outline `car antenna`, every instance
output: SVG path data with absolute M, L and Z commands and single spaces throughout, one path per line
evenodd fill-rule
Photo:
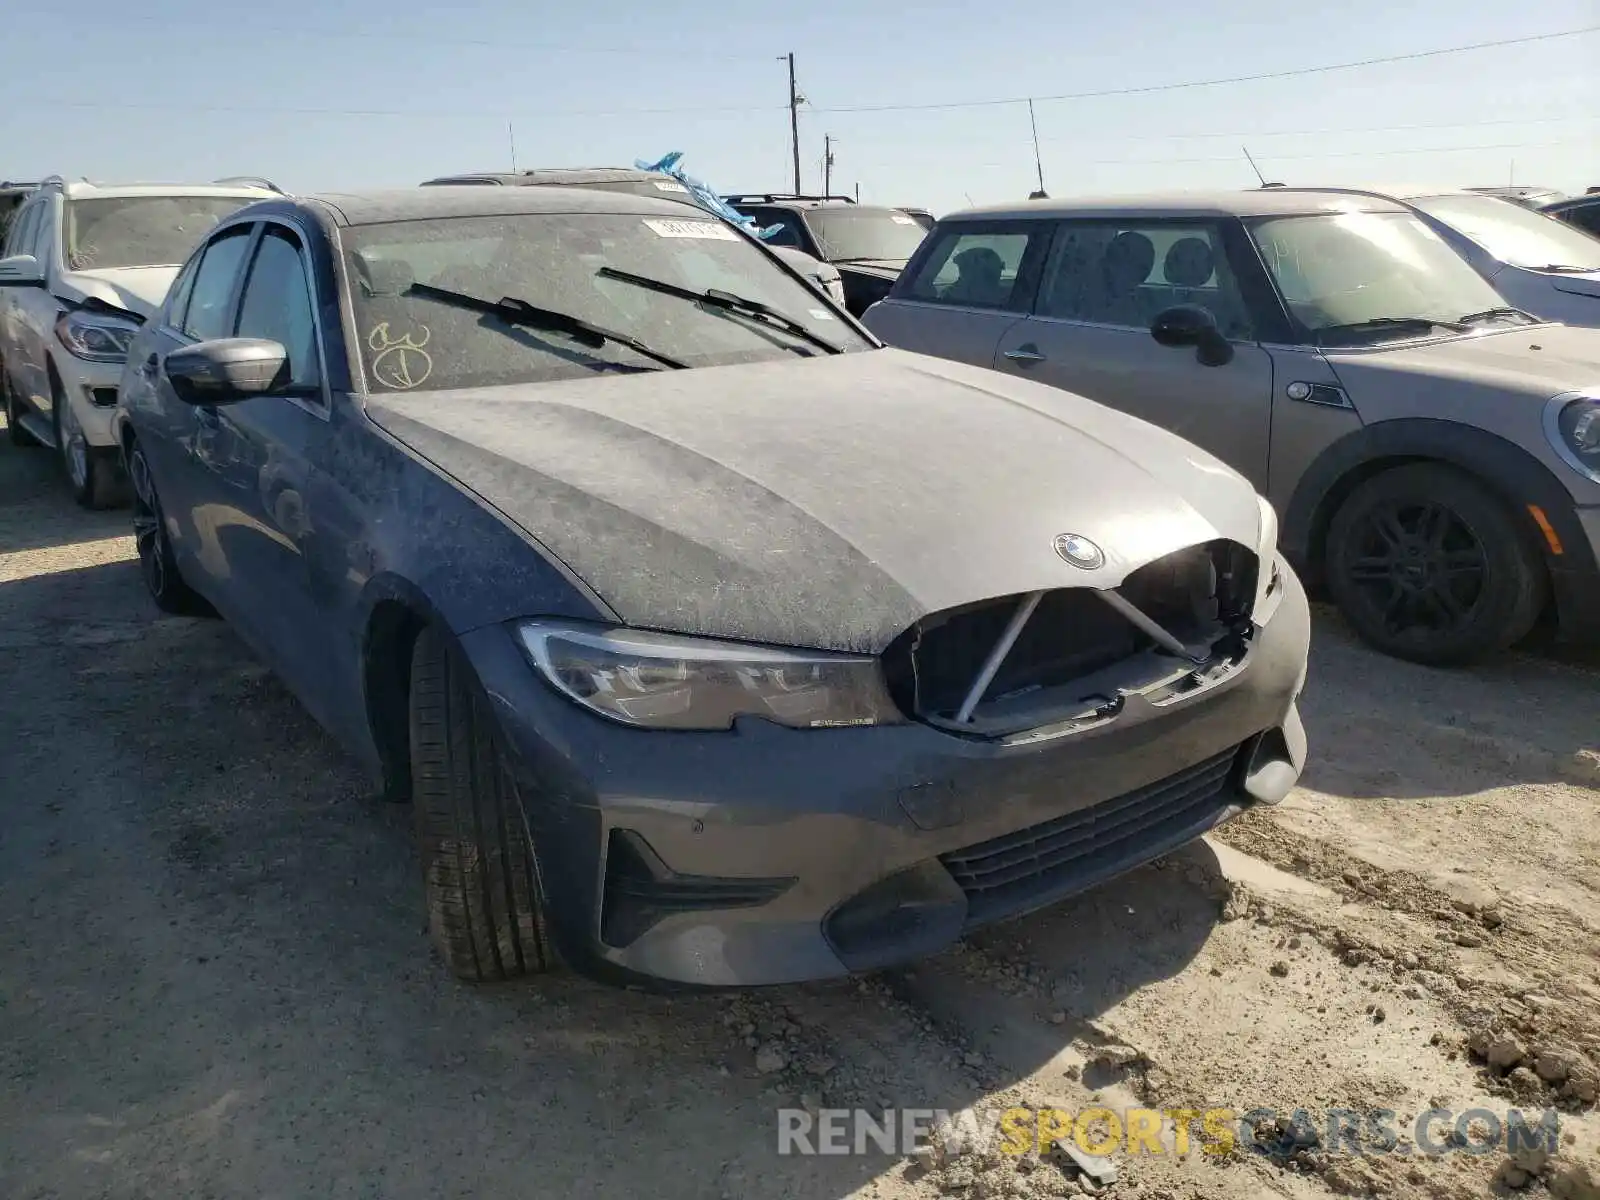
M 1280 183 L 1272 183 L 1268 182 L 1262 173 L 1248 150 L 1246 146 L 1240 146 L 1252 169 L 1257 176 L 1261 187 L 1264 188 L 1279 187 L 1284 186 Z

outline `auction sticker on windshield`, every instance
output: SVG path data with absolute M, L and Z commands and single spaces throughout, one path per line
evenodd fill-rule
M 661 181 L 657 181 L 653 183 L 657 189 L 662 191 L 684 193 L 688 190 L 685 186 L 674 182 Z
M 671 219 L 644 219 L 643 223 L 661 237 L 738 241 L 738 236 L 731 229 L 717 222 L 711 221 Z

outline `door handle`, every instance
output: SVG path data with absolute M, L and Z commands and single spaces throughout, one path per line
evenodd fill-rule
M 215 409 L 205 406 L 196 406 L 194 410 L 198 424 L 209 429 L 215 429 L 219 427 L 219 417 Z
M 1046 360 L 1046 356 L 1038 352 L 1037 347 L 1030 343 L 1009 351 L 1004 352 L 1004 357 L 1009 361 L 1026 364 L 1038 363 Z
M 140 372 L 146 379 L 155 377 L 158 366 L 158 357 L 154 354 L 150 354 L 140 368 Z

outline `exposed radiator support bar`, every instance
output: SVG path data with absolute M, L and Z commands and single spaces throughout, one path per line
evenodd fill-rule
M 1162 646 L 1177 655 L 1197 665 L 1203 665 L 1207 659 L 1202 655 L 1197 655 L 1158 623 L 1114 590 L 1096 590 L 1095 595 Z
M 989 654 L 962 703 L 955 717 L 956 724 L 968 724 L 974 710 L 984 695 L 1027 622 L 1045 595 L 1046 591 L 1036 591 L 1025 596 L 1011 617 L 1004 631 Z

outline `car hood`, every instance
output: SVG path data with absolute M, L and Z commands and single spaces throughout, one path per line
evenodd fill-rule
M 1261 513 L 1249 483 L 1205 452 L 1155 427 L 1061 390 L 942 360 L 886 349 L 830 357 L 476 390 L 372 395 L 365 402 L 370 419 L 474 492 L 567 564 L 622 620 L 632 626 L 779 644 L 877 653 L 920 616 L 981 599 L 1072 585 L 1113 587 L 1137 566 L 1181 547 L 1222 536 L 1255 547 Z M 1105 565 L 1091 572 L 1069 565 L 1052 548 L 1059 533 L 1082 534 L 1103 548 Z
M 1451 380 L 1544 398 L 1562 391 L 1590 386 L 1600 382 L 1600 329 L 1548 324 L 1495 330 L 1470 337 L 1451 338 L 1420 344 L 1353 351 L 1326 350 L 1325 355 L 1348 387 L 1360 374 L 1403 374 Z M 1362 399 L 1358 390 L 1355 399 L 1359 408 Z
M 144 267 L 92 269 L 65 273 L 60 276 L 57 291 L 62 299 L 77 303 L 93 298 L 143 317 L 150 317 L 161 304 L 179 269 L 176 265 Z

